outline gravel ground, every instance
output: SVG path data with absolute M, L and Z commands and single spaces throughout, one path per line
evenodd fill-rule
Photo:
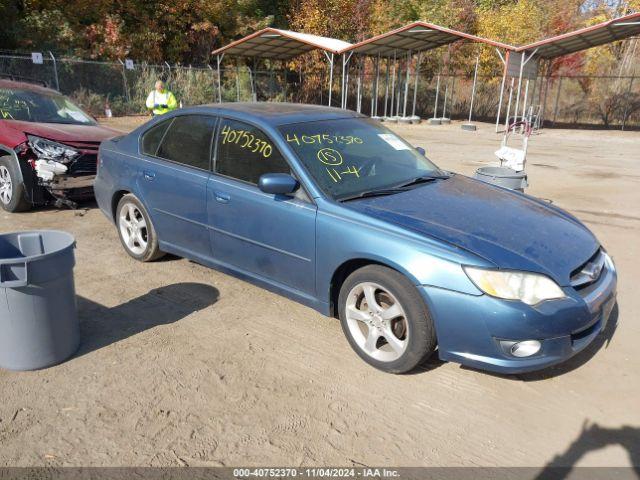
M 114 228 L 92 204 L 79 211 L 45 209 L 17 215 L 1 214 L 3 231 L 37 228 L 59 228 L 73 233 L 78 241 L 76 279 L 83 342 L 80 350 L 70 361 L 42 371 L 19 373 L 0 370 L 0 466 L 153 466 L 340 465 L 455 466 L 638 465 L 640 448 L 640 362 L 637 350 L 640 339 L 640 295 L 633 294 L 640 276 L 640 133 L 632 132 L 548 130 L 530 140 L 528 168 L 531 194 L 547 198 L 574 213 L 592 229 L 614 257 L 619 269 L 619 305 L 614 314 L 618 320 L 587 350 L 564 365 L 548 371 L 514 377 L 492 375 L 432 359 L 411 375 L 395 376 L 382 373 L 364 364 L 350 349 L 337 322 L 286 299 L 229 276 L 176 257 L 143 266 L 129 258 L 121 248 Z M 489 124 L 480 124 L 477 133 L 462 132 L 456 122 L 449 126 L 404 126 L 395 128 L 443 168 L 467 174 L 491 160 L 500 140 Z M 109 124 L 128 130 L 142 119 L 110 119 Z

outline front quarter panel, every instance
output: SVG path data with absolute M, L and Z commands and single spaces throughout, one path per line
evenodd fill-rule
M 456 247 L 410 232 L 340 206 L 331 202 L 320 202 L 317 220 L 317 251 L 318 281 L 317 290 L 323 299 L 329 299 L 332 277 L 341 265 L 352 260 L 365 260 L 386 265 L 397 270 L 406 276 L 416 285 L 427 285 L 473 295 L 482 294 L 468 278 L 462 268 L 462 264 L 490 267 L 490 263 Z

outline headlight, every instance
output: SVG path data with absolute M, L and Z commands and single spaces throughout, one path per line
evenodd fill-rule
M 515 300 L 519 300 L 529 305 L 534 305 L 546 300 L 566 297 L 564 293 L 554 281 L 543 275 L 531 273 L 514 271 L 504 271 L 490 270 L 471 267 L 464 267 L 465 272 L 476 286 L 485 293 L 498 298 Z
M 79 151 L 71 147 L 40 137 L 33 135 L 27 135 L 29 145 L 40 159 L 53 160 L 63 163 L 67 163 L 72 160 L 80 154 Z
M 603 251 L 604 259 L 605 259 L 605 263 L 609 270 L 615 273 L 616 272 L 616 268 L 614 263 L 611 257 L 607 253 Z

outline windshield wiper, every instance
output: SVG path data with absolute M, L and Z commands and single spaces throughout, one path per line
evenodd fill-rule
M 399 188 L 403 188 L 423 183 L 432 182 L 430 181 L 448 179 L 452 176 L 443 172 L 442 173 L 434 174 L 423 175 L 415 178 L 403 184 L 399 185 Z
M 408 188 L 400 187 L 393 187 L 395 188 L 390 188 L 374 190 L 366 191 L 356 195 L 346 197 L 339 199 L 340 202 L 344 202 L 353 200 L 357 199 L 396 194 L 410 190 Z
M 441 171 L 441 173 L 430 175 L 423 175 L 415 178 L 408 182 L 393 187 L 366 191 L 352 196 L 348 196 L 338 200 L 342 202 L 358 199 L 379 196 L 395 194 L 411 190 L 411 187 L 418 184 L 447 179 L 452 176 Z

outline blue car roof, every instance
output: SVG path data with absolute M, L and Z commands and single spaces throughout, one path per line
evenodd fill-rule
M 235 102 L 233 103 L 217 103 L 182 109 L 181 112 L 186 113 L 190 111 L 194 113 L 205 111 L 209 113 L 226 114 L 240 119 L 257 120 L 274 126 L 288 124 L 324 120 L 332 120 L 365 116 L 355 112 L 338 108 L 314 105 L 274 102 Z

